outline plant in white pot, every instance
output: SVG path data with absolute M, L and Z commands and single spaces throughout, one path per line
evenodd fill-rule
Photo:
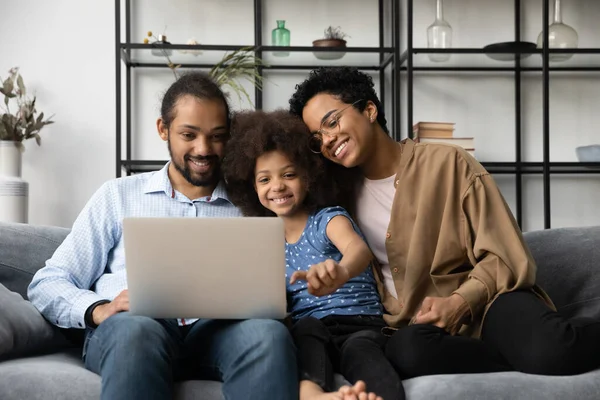
M 11 222 L 27 222 L 28 184 L 21 177 L 21 155 L 25 148 L 22 141 L 29 139 L 35 139 L 38 145 L 42 145 L 39 133 L 44 126 L 52 123 L 51 117 L 44 120 L 44 112 L 38 114 L 36 107 L 36 96 L 28 97 L 23 79 L 18 68 L 14 67 L 9 72 L 9 76 L 5 80 L 1 80 L 0 92 L 4 97 L 3 102 L 0 102 L 0 221 Z

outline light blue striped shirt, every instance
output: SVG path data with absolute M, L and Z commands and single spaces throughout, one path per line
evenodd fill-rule
M 35 307 L 51 322 L 62 328 L 85 328 L 84 318 L 87 308 L 97 301 L 105 299 L 112 300 L 127 287 L 122 229 L 122 220 L 126 217 L 242 217 L 241 212 L 228 200 L 223 182 L 218 184 L 211 196 L 191 200 L 173 188 L 167 174 L 169 162 L 161 170 L 111 180 L 102 185 L 85 206 L 77 218 L 70 233 L 43 267 L 35 275 L 28 289 L 28 297 Z M 180 320 L 180 324 L 189 324 L 195 320 Z

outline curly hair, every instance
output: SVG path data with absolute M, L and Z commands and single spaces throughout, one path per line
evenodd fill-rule
M 308 78 L 304 81 L 296 86 L 296 91 L 289 100 L 290 108 L 290 112 L 294 115 L 302 117 L 302 112 L 307 103 L 311 98 L 320 93 L 326 93 L 337 97 L 346 104 L 351 104 L 359 100 L 369 100 L 373 102 L 377 109 L 377 120 L 384 132 L 389 133 L 384 109 L 374 89 L 374 83 L 372 77 L 362 72 L 355 68 L 347 67 L 321 67 L 321 68 L 311 71 Z M 355 107 L 362 112 L 366 106 L 366 101 L 358 103 Z
M 304 181 L 307 192 L 303 205 L 307 211 L 311 212 L 323 207 L 335 205 L 336 193 L 325 171 L 321 157 L 309 151 L 309 142 L 310 134 L 308 129 L 301 119 L 284 110 L 277 110 L 272 112 L 258 111 L 242 111 L 234 114 L 231 127 L 231 137 L 227 144 L 223 165 L 224 178 L 227 185 L 228 194 L 233 204 L 240 208 L 243 214 L 247 216 L 275 216 L 273 212 L 265 208 L 260 202 L 254 186 L 256 161 L 262 155 L 268 152 L 277 150 L 285 154 L 295 166 L 300 177 Z

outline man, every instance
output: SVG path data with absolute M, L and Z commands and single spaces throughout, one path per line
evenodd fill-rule
M 470 373 L 515 370 L 535 374 L 560 375 L 578 374 L 600 366 L 600 321 L 569 321 L 556 312 L 550 298 L 535 284 L 536 265 L 509 208 L 490 174 L 467 152 L 456 146 L 444 144 L 416 143 L 409 139 L 397 144 L 389 135 L 383 108 L 375 92 L 372 78 L 356 69 L 339 67 L 315 70 L 298 86 L 290 101 L 291 112 L 304 120 L 312 134 L 311 150 L 317 152 L 342 170 L 358 172 L 351 208 L 381 268 L 380 295 L 389 314 L 385 316 L 387 323 L 397 329 L 388 341 L 386 353 L 402 377 L 437 374 Z
M 285 326 L 277 321 L 265 320 L 226 321 L 222 320 L 157 320 L 128 313 L 129 307 L 121 221 L 126 217 L 237 217 L 242 215 L 228 200 L 221 177 L 220 166 L 229 132 L 229 108 L 223 92 L 208 76 L 200 73 L 190 73 L 182 77 L 169 88 L 164 97 L 157 126 L 160 137 L 167 142 L 171 159 L 160 171 L 136 175 L 109 181 L 96 192 L 75 221 L 71 232 L 44 267 L 37 272 L 28 290 L 29 299 L 49 321 L 63 328 L 86 328 L 83 357 L 86 368 L 102 376 L 102 399 L 171 399 L 174 379 L 189 377 L 223 380 L 223 393 L 226 399 L 293 399 L 299 395 L 294 345 Z

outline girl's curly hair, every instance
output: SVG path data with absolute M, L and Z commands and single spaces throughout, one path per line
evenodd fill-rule
M 254 185 L 255 177 L 254 173 L 257 159 L 265 153 L 276 150 L 285 154 L 296 167 L 300 178 L 304 180 L 307 192 L 304 205 L 309 212 L 335 204 L 336 192 L 332 181 L 324 169 L 323 162 L 320 156 L 311 152 L 309 148 L 310 132 L 301 119 L 284 110 L 278 110 L 270 112 L 259 111 L 242 111 L 234 114 L 231 127 L 231 137 L 228 141 L 222 167 L 229 197 L 233 204 L 240 208 L 245 216 L 275 216 L 273 212 L 263 207 L 258 198 Z

